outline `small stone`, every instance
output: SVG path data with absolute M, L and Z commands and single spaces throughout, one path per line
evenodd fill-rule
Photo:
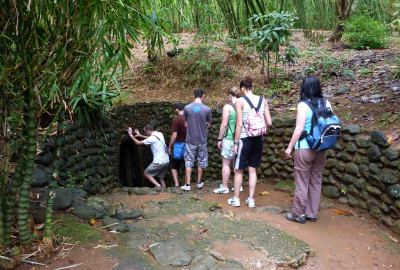
M 381 171 L 380 176 L 380 180 L 385 183 L 390 184 L 396 184 L 399 180 L 399 173 L 392 170 L 386 169 L 385 169 Z
M 345 94 L 350 92 L 350 88 L 344 88 L 344 89 L 336 91 L 334 94 L 335 95 L 340 95 Z
M 344 204 L 348 204 L 348 199 L 345 197 L 341 197 L 337 200 L 341 203 Z
M 380 189 L 371 185 L 367 185 L 366 188 L 367 191 L 371 194 L 377 196 L 381 196 L 382 192 Z
M 352 160 L 352 158 L 348 153 L 342 152 L 343 153 L 339 153 L 337 156 L 337 158 L 343 161 L 347 162 Z
M 331 149 L 328 149 L 326 155 L 328 158 L 335 157 L 336 155 L 335 151 Z M 336 143 L 335 147 L 337 145 Z
M 358 175 L 359 174 L 359 170 L 356 164 L 352 163 L 346 163 L 345 167 L 345 171 L 350 174 L 354 175 Z
M 369 167 L 369 171 L 374 174 L 378 175 L 380 173 L 380 169 L 378 165 L 373 163 L 372 163 L 367 167 Z
M 389 123 L 393 123 L 394 122 L 399 118 L 399 114 L 394 114 L 387 119 L 387 120 Z
M 358 164 L 368 164 L 369 162 L 368 163 L 368 158 L 360 155 L 356 154 L 354 158 L 354 162 Z
M 390 205 L 393 204 L 393 200 L 386 194 L 385 193 L 381 195 L 381 200 L 386 203 Z
M 382 217 L 382 213 L 380 209 L 378 209 L 380 208 L 376 206 L 372 206 L 370 210 L 370 214 L 374 217 L 379 219 L 380 218 Z
M 380 161 L 381 153 L 381 152 L 378 146 L 377 145 L 373 145 L 368 151 L 367 155 L 370 162 L 376 162 Z
M 330 169 L 331 168 L 335 167 L 335 165 L 337 162 L 337 160 L 332 158 L 330 158 L 326 160 L 325 167 L 326 168 Z
M 288 212 L 290 209 L 287 208 L 289 207 L 281 206 L 270 205 L 270 206 L 263 207 L 256 210 L 257 213 L 262 212 L 263 212 L 267 211 L 274 214 L 280 214 Z
M 349 133 L 355 135 L 353 134 L 357 134 L 361 132 L 361 127 L 358 125 L 349 125 L 345 126 L 342 130 L 344 133 Z
M 388 149 L 384 151 L 384 153 L 387 159 L 390 159 L 388 160 L 393 161 L 399 158 L 400 154 L 400 151 L 398 150 Z
M 371 140 L 378 145 L 382 147 L 388 147 L 389 145 L 389 143 L 386 137 L 384 132 L 380 131 L 372 131 L 371 134 Z
M 173 241 L 169 242 L 162 242 L 151 244 L 149 247 L 151 253 L 159 263 L 163 266 L 174 266 L 176 267 L 189 265 L 192 259 L 191 255 L 187 253 L 183 247 L 177 243 Z
M 342 137 L 345 142 L 351 142 L 355 140 L 353 136 L 348 134 L 344 134 Z
M 371 140 L 368 138 L 366 138 L 362 136 L 358 135 L 357 137 L 356 135 L 356 144 L 357 146 L 362 148 L 366 148 L 370 147 L 371 143 Z
M 349 184 L 351 184 L 356 182 L 356 178 L 355 177 L 348 174 L 344 174 L 342 178 L 343 182 Z
M 341 172 L 345 170 L 345 164 L 344 163 L 339 161 L 339 162 L 336 163 L 335 167 L 338 171 L 342 171 Z
M 347 143 L 345 146 L 345 151 L 351 153 L 355 153 L 357 150 L 357 146 L 355 144 L 351 143 Z
M 396 184 L 396 185 L 389 186 L 386 191 L 389 196 L 394 199 L 396 199 L 400 198 L 400 185 Z
M 327 186 L 323 188 L 322 193 L 326 197 L 335 199 L 340 197 L 341 196 L 340 192 L 338 188 L 334 186 Z

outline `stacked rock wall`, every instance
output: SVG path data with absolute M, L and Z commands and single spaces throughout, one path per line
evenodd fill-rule
M 392 228 L 395 232 L 400 234 L 400 152 L 395 147 L 390 145 L 384 133 L 379 131 L 366 132 L 358 126 L 351 125 L 344 128 L 341 138 L 335 147 L 327 151 L 327 160 L 323 176 L 323 193 L 326 197 L 337 199 L 341 202 L 368 212 L 382 223 Z M 111 191 L 112 187 L 120 185 L 118 168 L 120 164 L 118 160 L 121 143 L 131 140 L 126 133 L 127 127 L 137 128 L 142 131 L 144 126 L 149 123 L 164 134 L 167 146 L 171 135 L 170 126 L 176 114 L 172 103 L 164 102 L 120 106 L 114 109 L 110 121 L 110 125 L 105 125 L 101 128 L 81 129 L 70 127 L 66 136 L 63 154 L 61 179 L 66 180 L 72 175 L 86 175 L 84 188 L 91 193 L 105 193 Z M 293 182 L 293 159 L 285 159 L 285 150 L 289 142 L 295 126 L 295 118 L 273 118 L 273 126 L 268 130 L 268 134 L 265 138 L 261 166 L 257 171 L 259 179 L 272 183 L 279 181 Z M 221 161 L 220 151 L 217 147 L 217 140 L 223 111 L 212 109 L 213 121 L 208 133 L 209 167 L 205 169 L 204 176 L 206 180 L 214 180 L 221 179 Z M 38 167 L 46 173 L 52 173 L 50 168 L 54 161 L 53 153 L 54 148 L 50 138 L 42 147 L 43 152 L 37 158 Z M 149 147 L 141 146 L 139 150 L 141 171 L 152 162 L 152 155 Z M 167 179 L 172 185 L 170 173 Z M 180 177 L 184 174 L 182 170 Z
M 91 194 L 104 194 L 111 191 L 118 183 L 118 174 L 115 173 L 115 167 L 118 163 L 118 159 L 116 155 L 117 151 L 115 140 L 115 133 L 109 121 L 100 121 L 97 126 L 80 128 L 75 125 L 67 125 L 65 130 L 64 145 L 62 151 L 62 157 L 60 161 L 60 179 L 59 184 L 63 186 L 73 187 L 82 185 L 83 189 L 87 191 Z M 42 152 L 36 156 L 35 161 L 36 165 L 33 176 L 34 180 L 33 186 L 44 186 L 51 180 L 56 161 L 55 158 L 55 148 L 54 137 L 48 137 L 41 145 Z M 43 139 L 39 138 L 39 144 Z

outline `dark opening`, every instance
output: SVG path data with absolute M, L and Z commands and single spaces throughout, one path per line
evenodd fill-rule
M 120 182 L 122 186 L 133 187 L 143 187 L 144 185 L 142 168 L 141 164 L 139 148 L 133 141 L 125 141 L 120 144 L 120 153 L 119 168 Z

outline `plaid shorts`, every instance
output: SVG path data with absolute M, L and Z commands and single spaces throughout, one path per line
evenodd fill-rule
M 185 167 L 189 167 L 192 168 L 197 157 L 197 163 L 198 167 L 202 168 L 206 168 L 208 165 L 208 154 L 207 143 L 201 144 L 194 144 L 186 143 L 185 154 L 185 159 L 184 157 L 185 163 Z

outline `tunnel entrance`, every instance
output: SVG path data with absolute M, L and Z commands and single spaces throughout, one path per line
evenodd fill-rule
M 122 186 L 133 187 L 143 187 L 144 185 L 143 173 L 141 164 L 139 148 L 133 141 L 129 140 L 130 141 L 125 141 L 120 144 L 120 151 L 119 170 L 120 182 Z

